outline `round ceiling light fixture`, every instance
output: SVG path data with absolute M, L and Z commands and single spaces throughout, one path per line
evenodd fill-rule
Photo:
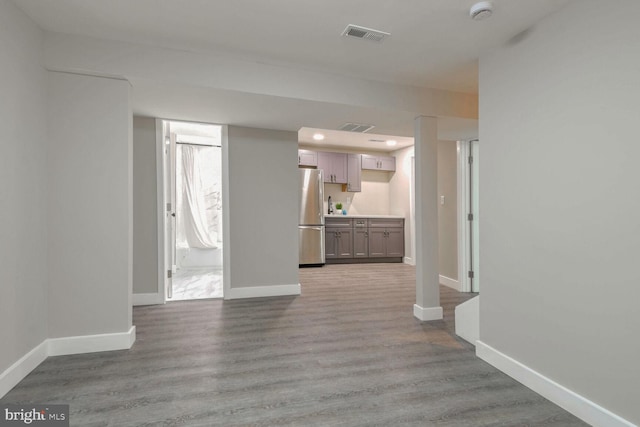
M 474 20 L 478 21 L 488 19 L 493 13 L 493 3 L 490 1 L 482 1 L 474 4 L 470 9 L 470 17 Z
M 313 139 L 317 141 L 321 141 L 324 140 L 325 136 L 323 134 L 319 133 L 315 133 L 313 136 Z
M 388 146 L 393 146 L 397 145 L 397 141 L 395 140 L 387 140 L 386 143 Z

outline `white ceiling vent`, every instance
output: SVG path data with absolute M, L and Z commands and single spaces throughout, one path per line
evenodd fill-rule
M 342 34 L 344 36 L 348 36 L 363 39 L 371 40 L 376 42 L 380 42 L 387 37 L 390 36 L 390 33 L 351 24 L 349 24 L 345 29 Z
M 364 133 L 374 128 L 374 125 L 361 124 L 351 123 L 346 123 L 342 126 L 341 126 L 339 130 L 352 132 L 363 133 Z

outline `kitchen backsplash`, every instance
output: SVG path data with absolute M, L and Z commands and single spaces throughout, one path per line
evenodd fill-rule
M 390 178 L 390 174 L 364 170 L 362 173 L 362 191 L 357 193 L 347 192 L 342 192 L 342 184 L 335 184 L 325 183 L 324 192 L 324 212 L 326 213 L 328 209 L 327 202 L 328 197 L 331 196 L 334 207 L 337 202 L 341 202 L 343 206 L 350 214 L 370 215 L 386 215 L 390 214 L 389 200 Z

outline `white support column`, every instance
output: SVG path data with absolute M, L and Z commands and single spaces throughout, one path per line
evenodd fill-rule
M 416 220 L 416 303 L 414 307 L 414 316 L 422 321 L 443 319 L 443 313 L 440 304 L 439 275 L 437 181 L 437 118 L 420 116 L 415 119 L 415 158 Z

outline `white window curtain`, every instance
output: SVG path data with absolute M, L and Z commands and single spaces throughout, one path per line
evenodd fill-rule
M 186 247 L 208 249 L 221 247 L 221 175 L 220 171 L 221 157 L 220 147 L 201 146 L 180 144 L 177 147 L 176 206 L 178 214 L 176 242 L 178 247 Z

